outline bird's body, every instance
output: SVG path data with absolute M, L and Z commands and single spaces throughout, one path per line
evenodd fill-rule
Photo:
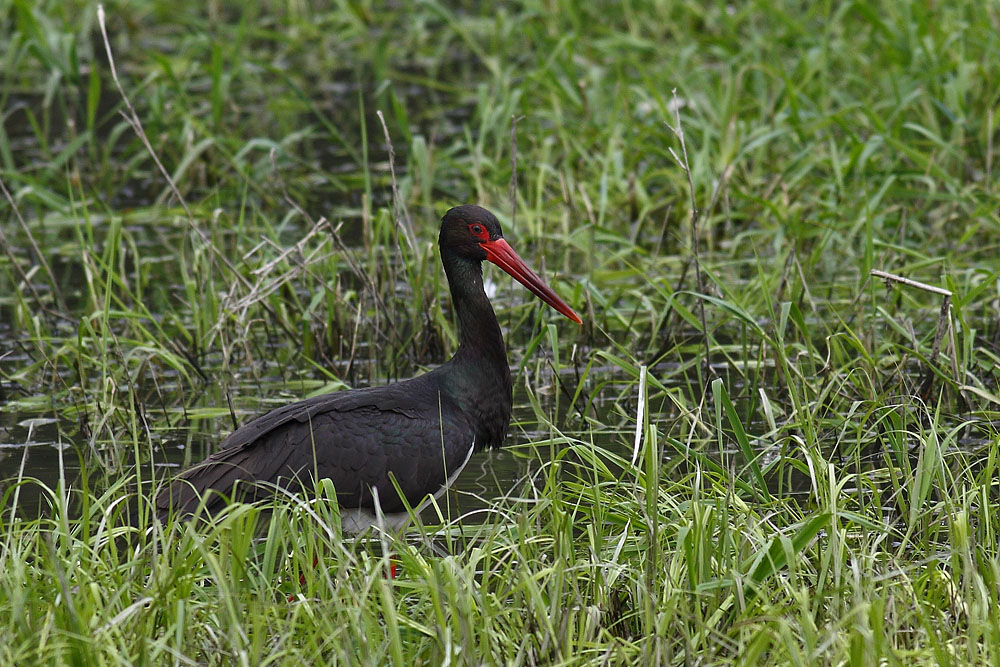
M 483 288 L 481 262 L 484 258 L 496 263 L 555 308 L 577 322 L 579 318 L 516 255 L 503 238 L 498 222 L 487 210 L 472 205 L 451 209 L 443 218 L 439 245 L 459 323 L 459 349 L 451 360 L 426 374 L 396 384 L 322 395 L 278 408 L 245 424 L 225 439 L 216 453 L 182 473 L 157 496 L 157 512 L 163 520 L 172 513 L 190 516 L 203 501 L 205 512 L 215 513 L 233 499 L 258 500 L 281 490 L 294 493 L 311 488 L 315 479 L 330 479 L 334 484 L 345 530 L 362 531 L 374 521 L 377 506 L 391 525 L 408 516 L 405 506 L 418 507 L 427 497 L 439 495 L 452 483 L 475 450 L 501 446 L 510 420 L 512 401 L 511 380 L 503 338 L 493 310 Z

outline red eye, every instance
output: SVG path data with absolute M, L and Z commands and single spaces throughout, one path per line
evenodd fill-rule
M 479 224 L 473 223 L 468 226 L 470 232 L 476 237 L 482 241 L 489 241 L 489 235 L 483 226 Z

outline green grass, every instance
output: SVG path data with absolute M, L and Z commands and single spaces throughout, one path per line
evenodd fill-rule
M 0 0 L 0 212 L 0 445 L 0 569 L 0 662 L 7 664 L 207 663 L 530 664 L 991 664 L 1000 660 L 1000 542 L 997 311 L 1000 235 L 995 167 L 1000 101 L 1000 12 L 994 2 L 917 3 L 522 3 L 483 13 L 475 4 L 428 2 L 386 10 L 375 4 L 139 2 L 105 7 L 115 67 L 152 151 L 123 114 L 92 2 Z M 512 243 L 586 320 L 579 329 L 521 293 L 496 271 L 496 308 L 507 337 L 518 399 L 509 444 L 526 480 L 463 518 L 449 497 L 403 535 L 344 542 L 329 488 L 267 508 L 236 506 L 208 526 L 154 523 L 147 506 L 165 460 L 198 461 L 232 426 L 229 403 L 240 419 L 306 394 L 405 378 L 446 360 L 457 338 L 436 247 L 437 222 L 447 206 L 478 202 L 499 214 Z M 945 335 L 934 355 L 941 296 L 869 277 L 875 268 L 953 291 Z M 516 213 L 512 197 L 512 117 L 516 125 Z M 393 180 L 378 110 L 382 112 L 395 157 Z M 399 579 L 385 578 L 390 553 L 403 567 Z M 691 180 L 680 163 L 679 128 L 683 130 Z

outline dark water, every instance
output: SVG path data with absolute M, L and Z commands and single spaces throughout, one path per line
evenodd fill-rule
M 0 416 L 0 496 L 3 500 L 3 509 L 17 506 L 21 516 L 35 516 L 45 511 L 51 499 L 38 484 L 30 481 L 18 484 L 18 479 L 35 478 L 50 489 L 57 489 L 61 475 L 68 485 L 77 483 L 81 473 L 80 457 L 73 445 L 60 438 L 58 420 L 51 418 L 26 418 L 17 423 L 8 424 L 8 419 L 17 416 L 11 411 L 4 411 Z
M 99 491 L 119 475 L 132 475 L 134 456 L 92 449 L 77 423 L 70 420 L 47 417 L 28 417 L 11 409 L 4 409 L 0 414 L 0 495 L 4 500 L 1 507 L 4 513 L 16 505 L 18 515 L 26 518 L 47 514 L 51 504 L 50 490 L 55 490 L 62 484 L 69 488 L 80 488 L 86 474 L 91 488 Z M 474 522 L 483 518 L 475 512 L 488 506 L 491 499 L 519 490 L 542 464 L 522 448 L 529 437 L 515 425 L 519 419 L 529 422 L 533 417 L 528 406 L 522 402 L 515 410 L 515 423 L 504 449 L 475 453 L 447 496 L 440 499 L 437 505 L 451 518 L 468 515 L 464 520 Z M 158 479 L 168 478 L 193 462 L 199 461 L 215 450 L 220 440 L 232 429 L 230 416 L 211 419 L 195 419 L 187 426 L 163 430 L 154 434 L 155 442 L 144 442 L 140 445 L 141 455 L 151 451 L 151 461 L 142 461 L 146 478 L 151 467 Z M 433 508 L 424 511 L 424 521 L 435 522 Z M 617 436 L 607 432 L 602 438 L 612 447 Z M 531 440 L 545 439 L 546 433 L 530 433 Z M 127 459 L 124 464 L 107 464 L 121 458 Z M 240 421 L 248 420 L 255 415 L 247 414 Z M 260 413 L 272 406 L 261 406 Z

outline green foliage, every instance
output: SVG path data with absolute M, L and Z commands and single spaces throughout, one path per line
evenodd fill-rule
M 135 118 L 118 91 L 92 2 L 0 0 L 0 453 L 0 662 L 7 664 L 176 663 L 519 664 L 555 663 L 992 664 L 1000 657 L 997 300 L 1000 203 L 994 174 L 1000 100 L 1000 16 L 990 3 L 829 3 L 527 2 L 484 10 L 468 3 L 211 3 L 145 0 L 105 5 L 114 66 Z M 437 220 L 449 205 L 478 202 L 498 213 L 512 242 L 586 320 L 579 330 L 500 280 L 494 300 L 517 376 L 511 451 L 523 480 L 509 492 L 444 498 L 402 535 L 343 540 L 331 488 L 263 507 L 235 506 L 209 524 L 153 524 L 147 503 L 165 462 L 197 461 L 240 418 L 304 395 L 408 377 L 449 357 L 457 339 L 436 249 Z M 876 268 L 952 291 L 945 327 L 939 327 L 940 295 L 900 284 L 886 291 L 869 274 Z M 399 579 L 385 578 L 392 558 L 402 566 Z M 516 206 L 510 195 L 516 157 Z

